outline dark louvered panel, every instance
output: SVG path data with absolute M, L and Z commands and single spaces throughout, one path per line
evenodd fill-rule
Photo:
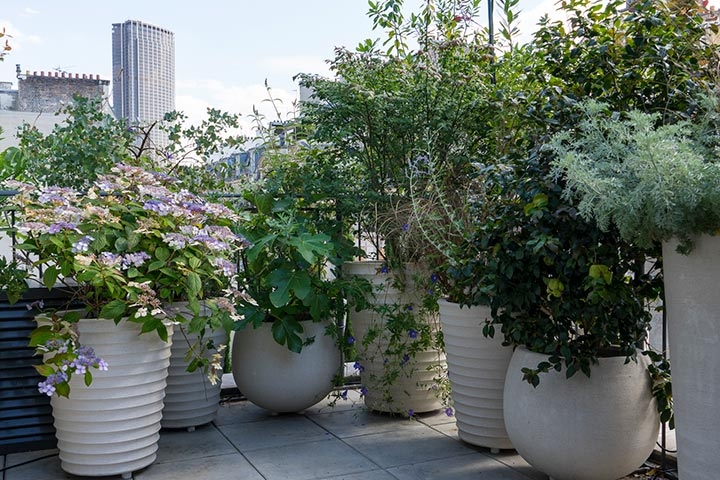
M 34 317 L 37 311 L 27 309 L 29 304 L 42 299 L 46 308 L 60 307 L 65 306 L 68 296 L 59 291 L 48 291 L 44 289 L 31 289 L 22 300 L 10 306 L 4 295 L 0 293 L 0 455 L 16 452 L 52 448 L 56 445 L 49 397 L 40 393 L 37 388 L 37 383 L 43 379 L 32 367 L 41 361 L 34 354 L 34 349 L 27 347 L 30 332 L 35 328 Z

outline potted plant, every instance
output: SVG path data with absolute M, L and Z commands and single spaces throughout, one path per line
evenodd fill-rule
M 51 398 L 63 470 L 80 475 L 126 474 L 149 465 L 155 458 L 170 350 L 169 336 L 174 322 L 184 321 L 189 332 L 203 332 L 209 320 L 197 314 L 208 283 L 226 284 L 234 273 L 227 256 L 243 246 L 243 240 L 226 227 L 236 217 L 222 205 L 206 202 L 178 186 L 173 178 L 124 164 L 117 164 L 110 174 L 101 176 L 85 194 L 63 187 L 38 188 L 18 182 L 7 182 L 19 192 L 10 201 L 22 217 L 16 232 L 21 242 L 17 247 L 33 266 L 42 268 L 42 283 L 48 288 L 66 288 L 86 307 L 82 310 L 48 312 L 30 339 L 45 361 L 37 368 L 46 378 L 38 387 Z M 192 318 L 168 317 L 165 311 L 166 303 L 180 299 L 187 301 Z M 101 434 L 95 433 L 97 421 L 106 422 Z M 110 407 L 114 398 L 120 405 Z M 155 331 L 157 335 L 137 335 Z
M 241 252 L 235 309 L 242 320 L 236 321 L 232 350 L 232 372 L 239 389 L 253 403 L 276 412 L 296 412 L 311 406 L 324 398 L 336 384 L 342 372 L 342 351 L 348 347 L 345 320 L 348 303 L 358 302 L 369 288 L 356 280 L 350 280 L 339 275 L 339 266 L 358 252 L 338 216 L 336 200 L 332 193 L 338 187 L 337 166 L 321 146 L 303 140 L 305 127 L 299 120 L 276 123 L 264 129 L 263 177 L 241 186 L 243 204 L 238 205 L 245 218 L 237 230 L 251 242 L 251 247 Z
M 615 112 L 607 105 L 591 102 L 583 104 L 584 116 L 576 131 L 557 134 L 551 146 L 557 157 L 554 164 L 559 174 L 567 179 L 565 195 L 579 198 L 579 215 L 597 222 L 605 230 L 616 228 L 626 241 L 651 250 L 661 241 L 665 292 L 664 303 L 668 318 L 670 354 L 679 470 L 682 478 L 696 479 L 705 478 L 720 467 L 715 453 L 718 447 L 717 437 L 709 433 L 720 427 L 715 411 L 720 394 L 715 383 L 710 381 L 720 365 L 720 357 L 713 340 L 720 332 L 717 320 L 717 286 L 720 280 L 720 241 L 717 234 L 720 229 L 720 160 L 716 154 L 720 112 L 714 94 L 706 102 L 704 114 L 698 115 L 693 122 L 683 121 L 672 124 L 662 124 L 660 116 L 637 111 Z
M 649 325 L 648 301 L 659 294 L 662 284 L 657 263 L 645 261 L 659 256 L 621 238 L 617 229 L 603 230 L 595 223 L 578 215 L 576 198 L 563 197 L 564 178 L 551 172 L 552 151 L 542 148 L 556 131 L 573 131 L 582 119 L 576 104 L 589 97 L 602 99 L 618 112 L 634 108 L 660 112 L 669 123 L 697 111 L 697 97 L 710 77 L 703 66 L 713 57 L 705 41 L 706 31 L 696 8 L 681 9 L 672 2 L 636 2 L 630 10 L 621 2 L 601 5 L 583 0 L 562 5 L 569 22 L 544 20 L 524 52 L 529 62 L 522 70 L 523 94 L 507 97 L 511 115 L 502 122 L 523 126 L 500 136 L 504 145 L 495 182 L 501 190 L 496 204 L 473 238 L 488 255 L 480 281 L 489 288 L 493 311 L 492 326 L 515 351 L 505 382 L 504 404 L 507 431 L 515 448 L 530 464 L 556 478 L 616 478 L 637 468 L 654 448 L 659 420 L 654 403 L 665 421 L 672 415 L 666 374 L 645 365 L 645 339 Z M 592 404 L 576 387 L 587 388 L 595 381 L 600 381 L 604 404 L 632 405 L 641 409 L 623 417 L 582 412 Z M 606 363 L 616 364 L 625 375 L 638 375 L 633 385 L 642 389 L 632 401 L 610 398 L 611 392 L 621 391 L 609 385 L 612 376 L 604 373 Z M 536 441 L 539 435 L 563 440 L 561 444 Z M 617 351 L 619 358 L 606 358 L 609 346 Z M 620 428 L 615 433 L 599 433 L 611 425 Z M 620 434 L 630 423 L 634 421 L 631 435 Z M 548 398 L 552 392 L 561 393 L 557 398 Z M 630 445 L 623 445 L 618 439 L 630 440 Z M 564 426 L 563 432 L 549 430 Z M 601 438 L 613 438 L 607 445 Z M 629 373 L 639 367 L 640 374 Z

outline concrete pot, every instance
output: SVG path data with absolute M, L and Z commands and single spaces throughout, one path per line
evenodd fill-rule
M 120 475 L 124 478 L 130 478 L 133 472 L 146 467 L 155 461 L 158 445 L 161 415 L 170 355 L 171 342 L 163 342 L 155 332 L 140 335 L 140 325 L 122 320 L 117 326 L 113 321 L 104 319 L 81 319 L 77 324 L 80 342 L 93 347 L 98 355 L 109 363 L 108 371 L 93 371 L 93 382 L 90 387 L 86 387 L 81 376 L 74 376 L 71 382 L 70 398 L 53 397 L 51 401 L 62 470 L 71 474 L 83 476 L 101 476 Z M 169 326 L 169 336 L 173 332 Z
M 303 347 L 300 354 L 292 352 L 284 345 L 280 345 L 272 338 L 271 323 L 264 323 L 258 328 L 249 327 L 235 332 L 232 345 L 232 375 L 240 392 L 251 402 L 263 408 L 279 413 L 299 412 L 319 402 L 332 390 L 335 377 L 341 370 L 341 356 L 339 348 L 332 337 L 325 335 L 326 324 L 309 321 L 303 322 L 304 338 L 315 337 L 315 341 L 311 344 Z
M 485 306 L 462 307 L 455 303 L 439 300 L 439 312 L 447 358 L 448 371 L 459 438 L 470 444 L 489 448 L 493 450 L 514 448 L 506 432 L 503 411 L 503 394 L 505 379 L 513 350 L 509 347 L 503 347 L 501 334 L 489 339 L 482 335 L 482 331 L 485 320 L 491 317 L 490 308 Z
M 663 261 L 668 332 L 672 378 L 679 476 L 684 480 L 702 480 L 717 477 L 720 470 L 720 346 L 720 236 L 703 235 L 695 239 L 695 247 L 688 256 L 676 253 L 677 241 L 663 243 Z
M 638 355 L 638 363 L 631 362 L 626 365 L 623 357 L 602 358 L 592 367 L 591 378 L 579 372 L 567 380 L 564 372 L 552 371 L 541 375 L 539 386 L 535 388 L 523 380 L 521 370 L 524 366 L 532 368 L 547 358 L 521 347 L 514 351 L 507 373 L 504 395 L 505 422 L 508 435 L 518 453 L 532 466 L 555 480 L 614 480 L 632 472 L 642 465 L 652 452 L 657 439 L 660 424 L 644 356 Z
M 361 381 L 366 390 L 364 397 L 365 405 L 371 410 L 390 413 L 427 412 L 440 409 L 442 405 L 435 389 L 437 370 L 445 368 L 446 361 L 445 352 L 432 349 L 421 351 L 404 364 L 398 376 L 388 385 L 383 379 L 388 367 L 385 361 L 386 357 L 385 352 L 390 344 L 390 332 L 384 328 L 386 320 L 383 316 L 372 310 L 355 311 L 351 309 L 348 315 L 350 325 L 355 336 L 359 362 L 362 366 Z M 374 300 L 377 305 L 397 305 L 420 304 L 420 297 L 409 281 L 405 291 L 400 291 L 392 285 L 392 275 L 381 272 L 382 262 L 376 261 L 363 261 L 343 263 L 343 274 L 355 276 L 368 280 L 373 286 L 376 296 Z M 378 329 L 382 332 L 367 347 L 363 346 L 363 340 L 371 329 Z M 427 321 L 435 332 L 439 332 L 440 326 L 438 315 L 427 315 Z
M 187 356 L 192 346 L 196 345 L 199 337 L 197 334 L 189 334 L 183 331 L 180 327 L 176 327 L 173 336 L 172 348 L 162 420 L 161 424 L 163 428 L 184 428 L 191 430 L 198 426 L 212 422 L 217 415 L 222 384 L 221 382 L 222 372 L 218 374 L 218 382 L 213 386 L 205 373 L 202 369 L 198 369 L 193 372 L 187 372 L 188 363 Z M 223 331 L 207 331 L 203 341 L 213 340 L 214 346 L 227 345 L 227 334 Z M 189 318 L 193 317 L 184 305 L 179 305 L 180 313 Z M 209 359 L 217 351 L 214 349 L 205 351 L 204 356 Z M 207 315 L 208 311 L 204 309 L 200 313 Z

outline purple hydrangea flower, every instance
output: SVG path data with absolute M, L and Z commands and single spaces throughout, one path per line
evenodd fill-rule
M 155 212 L 161 215 L 166 215 L 172 212 L 172 208 L 167 203 L 154 199 L 146 201 L 143 207 L 146 210 Z
M 89 248 L 89 244 L 94 240 L 93 237 L 86 235 L 80 239 L 76 242 L 72 244 L 72 250 L 71 248 L 72 253 L 79 253 L 86 252 Z
M 451 407 L 447 407 L 445 410 L 445 414 L 449 417 L 453 416 L 454 412 L 452 408 Z
M 144 262 L 152 257 L 145 252 L 136 252 L 123 255 L 121 262 L 121 268 L 124 270 L 129 268 L 132 266 L 136 267 L 140 267 Z
M 49 230 L 48 228 L 48 233 L 53 234 L 59 233 L 63 230 L 77 230 L 77 225 L 67 222 L 58 222 L 50 225 Z
M 177 233 L 169 233 L 167 234 L 163 234 L 162 238 L 165 243 L 170 247 L 176 249 L 183 249 L 187 244 L 187 239 L 184 235 Z

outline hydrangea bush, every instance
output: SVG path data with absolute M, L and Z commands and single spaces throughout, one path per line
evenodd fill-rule
M 234 255 L 247 244 L 244 238 L 233 233 L 229 227 L 240 219 L 234 212 L 221 204 L 209 202 L 182 188 L 175 178 L 119 162 L 108 175 L 101 176 L 87 192 L 81 193 L 68 188 L 50 187 L 39 190 L 34 186 L 17 182 L 7 182 L 19 192 L 11 201 L 22 217 L 17 229 L 20 250 L 30 265 L 42 271 L 41 282 L 48 288 L 66 288 L 72 292 L 73 302 L 85 305 L 84 315 L 119 322 L 123 320 L 141 323 L 143 333 L 154 331 L 167 341 L 166 321 L 171 320 L 187 324 L 188 332 L 201 333 L 207 328 L 229 330 L 237 315 L 230 302 L 221 298 L 207 299 L 208 294 L 215 295 L 230 286 L 236 274 Z M 38 369 L 47 378 L 39 387 L 45 394 L 69 394 L 68 382 L 74 373 L 83 374 L 88 385 L 92 380 L 89 367 L 102 369 L 108 366 L 88 347 L 83 345 L 72 327 L 82 315 L 76 312 L 62 313 L 55 312 L 32 334 L 31 343 L 46 360 Z M 186 301 L 193 316 L 190 320 L 178 315 L 169 320 L 164 306 L 177 301 Z M 200 302 L 210 306 L 212 315 L 200 316 Z M 191 369 L 209 363 L 197 355 L 191 364 Z

